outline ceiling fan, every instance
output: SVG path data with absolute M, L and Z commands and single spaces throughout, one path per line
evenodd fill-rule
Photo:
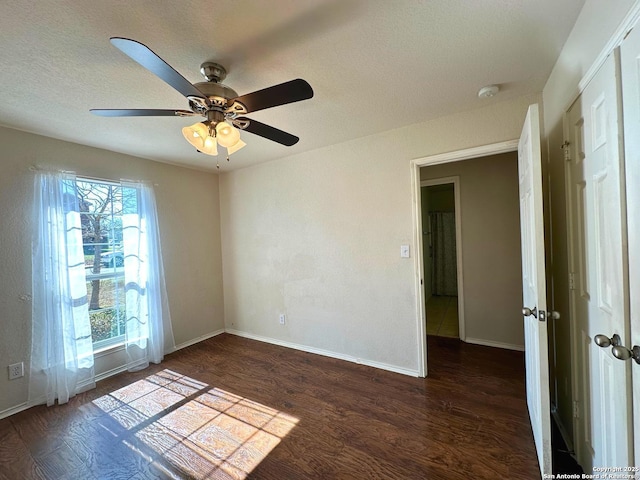
M 241 139 L 239 130 L 243 130 L 287 146 L 292 146 L 298 142 L 299 138 L 276 128 L 243 116 L 256 111 L 308 99 L 313 97 L 313 89 L 305 80 L 296 79 L 240 96 L 231 88 L 221 83 L 226 77 L 225 67 L 213 62 L 202 63 L 200 71 L 207 81 L 192 84 L 144 44 L 127 38 L 113 37 L 109 40 L 117 48 L 171 86 L 188 99 L 190 110 L 152 109 L 90 109 L 93 114 L 106 117 L 129 116 L 176 116 L 180 117 L 203 116 L 206 120 L 182 129 L 183 135 L 198 151 L 211 155 L 217 155 L 217 145 L 227 148 L 227 156 L 245 146 Z

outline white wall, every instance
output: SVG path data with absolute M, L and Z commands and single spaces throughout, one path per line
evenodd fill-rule
M 148 181 L 158 184 L 155 188 L 168 294 L 176 344 L 180 345 L 222 329 L 224 316 L 222 286 L 222 268 L 220 238 L 218 176 L 212 174 L 163 164 L 0 127 L 0 264 L 0 413 L 24 403 L 27 398 L 27 377 L 9 381 L 6 368 L 10 364 L 23 361 L 28 372 L 31 331 L 31 302 L 23 296 L 31 294 L 31 240 L 33 225 L 33 172 L 29 169 L 32 165 L 76 171 L 80 175 L 113 180 L 128 178 Z M 97 359 L 97 373 L 120 366 L 123 358 L 113 355 Z
M 479 343 L 500 344 L 513 348 L 524 348 L 524 334 L 522 316 L 522 285 L 517 153 L 512 152 L 480 158 L 420 168 L 421 180 L 460 176 L 460 198 L 462 246 L 462 255 L 465 332 L 468 341 Z
M 617 0 L 612 2 L 600 0 L 587 0 L 543 90 L 544 112 L 544 128 L 548 149 L 547 182 L 550 198 L 550 227 L 551 238 L 547 238 L 548 246 L 553 253 L 547 270 L 553 272 L 551 281 L 554 286 L 551 299 L 553 309 L 561 313 L 563 318 L 556 323 L 557 347 L 557 367 L 555 373 L 557 379 L 558 411 L 564 427 L 572 439 L 571 355 L 570 344 L 570 324 L 573 320 L 569 316 L 568 262 L 565 187 L 565 167 L 560 146 L 563 142 L 563 114 L 578 93 L 578 85 L 634 4 L 635 0 Z
M 430 155 L 518 138 L 528 105 L 541 100 L 535 95 L 513 100 L 309 152 L 221 175 L 221 210 L 225 313 L 226 328 L 263 338 L 319 349 L 371 363 L 414 372 L 418 371 L 416 310 L 418 299 L 415 287 L 415 267 L 413 259 L 400 259 L 400 244 L 409 244 L 415 254 L 410 160 Z M 284 326 L 277 324 L 280 312 L 288 314 L 288 323 Z

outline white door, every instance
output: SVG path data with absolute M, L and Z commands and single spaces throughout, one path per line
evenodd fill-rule
M 633 346 L 640 346 L 640 26 L 636 26 L 623 43 L 621 48 L 622 64 L 622 82 L 624 121 L 627 210 L 628 250 L 628 269 L 630 304 L 631 337 L 630 342 Z M 640 466 L 640 366 L 634 362 L 631 365 L 633 384 L 633 405 L 635 458 L 634 465 Z
M 628 341 L 628 312 L 626 308 L 626 249 L 623 243 L 625 225 L 621 169 L 622 157 L 620 127 L 618 56 L 616 51 L 606 61 L 567 113 L 567 139 L 570 153 L 567 165 L 568 194 L 570 223 L 571 267 L 574 288 L 571 293 L 573 318 L 575 322 L 574 337 L 575 386 L 573 399 L 577 402 L 574 441 L 578 461 L 588 474 L 595 467 L 621 467 L 631 465 L 629 434 L 630 381 L 629 362 L 618 361 L 612 354 L 612 338 L 624 344 Z
M 549 374 L 546 319 L 547 313 L 546 294 L 543 208 L 539 118 L 538 105 L 531 105 L 528 110 L 518 148 L 518 162 L 521 228 L 523 295 L 524 306 L 527 311 L 524 318 L 527 402 L 541 473 L 543 475 L 552 473 L 551 456 L 550 407 Z

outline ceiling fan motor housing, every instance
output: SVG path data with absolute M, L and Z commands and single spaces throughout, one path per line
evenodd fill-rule
M 194 84 L 195 87 L 210 100 L 212 106 L 208 106 L 197 97 L 189 97 L 190 106 L 195 113 L 206 115 L 206 111 L 212 108 L 215 109 L 225 110 L 227 107 L 227 101 L 230 99 L 235 98 L 239 95 L 234 90 L 224 84 L 206 81 Z

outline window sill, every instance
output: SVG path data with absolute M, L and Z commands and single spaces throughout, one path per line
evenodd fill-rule
M 104 346 L 94 350 L 94 358 L 98 358 L 104 356 L 109 355 L 118 351 L 124 350 L 125 346 L 124 341 Z

